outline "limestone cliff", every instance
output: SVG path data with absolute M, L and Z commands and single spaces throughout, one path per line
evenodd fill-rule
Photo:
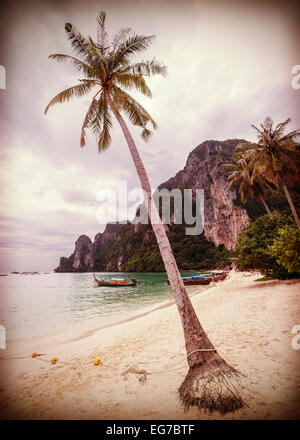
M 94 252 L 93 245 L 89 237 L 83 235 L 78 238 L 75 244 L 75 249 L 73 263 L 73 268 L 76 270 L 89 270 L 93 268 L 94 264 Z
M 99 271 L 105 271 L 107 267 L 107 255 L 109 250 L 113 244 L 117 237 L 118 232 L 123 225 L 116 223 L 115 224 L 111 223 L 106 225 L 106 227 L 103 233 L 99 233 L 95 236 L 94 241 L 94 253 L 95 257 L 94 266 L 94 270 Z
M 227 184 L 224 171 L 221 167 L 222 163 L 231 161 L 234 148 L 238 144 L 246 141 L 242 139 L 231 139 L 233 140 L 220 141 L 210 140 L 204 142 L 195 148 L 189 155 L 184 169 L 178 172 L 175 176 L 159 186 L 159 188 L 166 188 L 170 190 L 175 188 L 184 189 L 204 189 L 204 229 L 206 238 L 212 241 L 217 246 L 223 243 L 227 249 L 233 249 L 237 240 L 239 233 L 244 229 L 248 222 L 249 218 L 246 210 L 238 206 L 233 203 L 236 197 L 235 191 L 229 191 L 226 187 Z
M 103 233 L 99 233 L 95 236 L 93 244 L 89 237 L 85 235 L 80 236 L 76 242 L 74 252 L 69 258 L 61 257 L 59 266 L 54 270 L 57 272 L 86 272 L 95 270 L 98 271 L 102 271 L 106 270 L 107 262 L 107 254 L 109 249 L 116 238 L 118 232 L 122 225 L 118 224 L 107 224 Z

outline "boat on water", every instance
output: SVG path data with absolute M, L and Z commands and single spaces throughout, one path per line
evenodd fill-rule
M 223 273 L 219 273 L 217 274 L 213 273 L 213 281 L 217 282 L 218 281 L 225 280 L 228 274 L 228 272 L 221 272 Z
M 131 281 L 129 281 L 125 278 L 114 278 L 108 281 L 109 280 L 100 280 L 96 278 L 95 274 L 93 274 L 94 276 L 94 282 L 96 282 L 97 283 L 99 287 L 136 287 L 137 283 L 137 280 L 134 278 L 131 279 Z
M 184 285 L 209 285 L 212 280 L 212 278 L 210 277 L 184 277 L 183 280 Z
M 228 272 L 212 272 L 208 273 L 201 273 L 200 275 L 196 275 L 189 277 L 182 277 L 182 278 L 184 285 L 208 285 L 213 281 L 215 282 L 220 281 L 226 279 Z M 170 284 L 168 280 L 168 284 Z
M 184 285 L 209 285 L 212 280 L 212 277 L 197 276 L 194 276 L 190 277 L 184 277 L 182 278 Z M 168 279 L 168 284 L 170 284 L 169 280 Z

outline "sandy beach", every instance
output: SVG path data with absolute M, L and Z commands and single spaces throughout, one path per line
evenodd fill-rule
M 160 308 L 147 309 L 141 316 L 78 335 L 62 335 L 54 340 L 46 340 L 12 349 L 1 350 L 0 357 L 0 419 L 192 419 L 300 419 L 300 351 L 292 348 L 292 327 L 300 324 L 300 280 L 253 282 L 258 276 L 244 277 L 239 273 L 231 272 L 229 278 L 222 282 L 217 283 L 206 291 L 192 296 L 192 301 L 201 323 L 220 354 L 228 363 L 241 371 L 246 377 L 245 399 L 249 407 L 226 416 L 201 412 L 195 408 L 185 412 L 178 399 L 177 391 L 187 372 L 186 353 L 180 319 L 175 304 L 166 303 Z M 27 356 L 35 351 L 46 354 L 39 358 L 7 359 Z M 91 361 L 96 357 L 101 357 L 101 364 L 95 367 Z M 59 361 L 53 366 L 49 361 L 55 356 Z

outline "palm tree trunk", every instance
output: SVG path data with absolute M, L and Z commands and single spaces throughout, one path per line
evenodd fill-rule
M 260 196 L 260 200 L 263 204 L 270 218 L 273 219 L 273 217 L 272 213 L 269 208 L 267 204 L 263 198 L 261 197 Z
M 153 229 L 173 292 L 175 300 L 180 316 L 183 328 L 187 353 L 187 358 L 189 366 L 189 372 L 179 390 L 181 400 L 187 409 L 192 405 L 208 409 L 210 411 L 216 410 L 225 413 L 242 408 L 245 404 L 236 390 L 236 384 L 232 384 L 232 389 L 222 386 L 222 379 L 228 385 L 230 381 L 239 382 L 240 375 L 238 371 L 226 364 L 216 351 L 202 327 L 198 319 L 190 299 L 186 291 L 180 274 L 164 227 L 152 196 L 150 183 L 145 169 L 133 139 L 125 122 L 119 112 L 114 106 L 110 97 L 107 92 L 107 100 L 113 112 L 121 127 L 135 165 L 144 194 L 145 202 Z
M 289 204 L 293 215 L 296 223 L 298 227 L 299 230 L 300 228 L 300 221 L 298 216 L 294 205 L 287 187 L 286 184 L 282 184 L 282 186 Z

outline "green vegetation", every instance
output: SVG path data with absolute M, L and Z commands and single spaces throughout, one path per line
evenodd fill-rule
M 300 151 L 300 145 L 296 142 L 296 138 L 300 136 L 300 129 L 294 130 L 286 134 L 285 132 L 287 125 L 291 122 L 290 118 L 274 127 L 272 119 L 267 117 L 260 129 L 253 125 L 251 126 L 258 132 L 258 143 L 243 142 L 235 148 L 235 152 L 228 162 L 223 164 L 223 168 L 229 172 L 227 177 L 229 182 L 228 188 L 235 189 L 238 195 L 236 204 L 246 204 L 246 208 L 250 218 L 257 217 L 257 213 L 263 214 L 262 207 L 257 207 L 256 201 L 260 201 L 272 219 L 272 209 L 278 209 L 282 211 L 281 207 L 288 204 L 291 210 L 298 228 L 300 228 L 300 223 L 297 209 L 297 205 L 299 208 L 299 191 Z M 295 192 L 291 192 L 290 187 L 298 186 Z M 283 190 L 285 197 L 285 204 L 283 201 Z
M 264 276 L 260 278 L 254 280 L 254 282 L 262 282 L 266 281 L 273 280 L 273 277 L 271 276 Z
M 276 258 L 276 262 L 281 265 L 290 273 L 294 273 L 296 272 L 300 274 L 300 231 L 293 226 L 285 225 L 284 227 L 279 229 L 277 236 L 274 241 L 272 246 L 269 247 L 269 251 L 274 258 Z
M 292 217 L 275 211 L 272 219 L 267 215 L 260 216 L 249 224 L 239 236 L 235 251 L 237 259 L 236 264 L 239 270 L 259 269 L 262 273 L 268 277 L 283 279 L 292 278 L 299 276 L 296 269 L 300 267 L 299 246 L 300 241 L 299 236 L 299 231 L 293 221 Z
M 223 164 L 223 168 L 230 172 L 227 179 L 231 182 L 228 185 L 228 189 L 237 188 L 238 186 L 238 192 L 240 196 L 242 203 L 245 204 L 249 198 L 259 201 L 263 204 L 270 218 L 272 218 L 272 214 L 265 200 L 269 192 L 274 193 L 276 188 L 270 183 L 265 178 L 263 174 L 255 176 L 253 163 L 245 153 L 237 152 L 233 156 L 234 163 Z
M 276 210 L 282 213 L 290 214 L 290 208 L 287 200 L 284 194 L 283 190 L 279 189 L 276 193 L 268 195 L 265 200 L 269 207 L 272 212 Z M 237 190 L 237 196 L 234 202 L 235 205 L 241 206 L 246 209 L 247 213 L 252 220 L 254 220 L 260 216 L 265 214 L 265 209 L 262 203 L 259 203 L 256 199 L 248 198 L 245 204 L 242 203 L 240 195 Z M 289 187 L 290 194 L 295 206 L 296 210 L 300 213 L 300 183 L 295 183 L 294 187 Z M 236 187 L 233 188 L 237 189 Z
M 259 269 L 266 275 L 257 281 L 264 281 L 271 278 L 293 278 L 300 275 L 300 224 L 298 212 L 300 206 L 299 191 L 300 149 L 296 139 L 300 134 L 300 128 L 286 134 L 285 129 L 292 120 L 288 119 L 274 127 L 272 119 L 268 117 L 260 127 L 252 126 L 258 132 L 258 143 L 244 142 L 237 146 L 231 162 L 223 164 L 223 168 L 230 171 L 228 188 L 233 188 L 237 190 L 236 204 L 244 203 L 250 218 L 255 219 L 240 235 L 236 246 L 237 266 L 240 270 Z M 287 206 L 291 209 L 295 222 L 287 213 Z M 263 205 L 268 214 L 263 216 Z M 294 192 L 287 188 L 294 187 Z M 280 211 L 273 211 L 274 207 Z M 259 200 L 262 205 L 257 205 Z
M 268 211 L 268 208 L 264 201 L 266 195 L 269 191 L 273 191 L 273 187 L 276 189 L 282 188 L 286 197 L 299 230 L 300 228 L 300 220 L 295 206 L 287 185 L 294 186 L 297 181 L 300 182 L 300 145 L 295 141 L 300 134 L 300 129 L 294 130 L 286 134 L 286 126 L 291 122 L 290 118 L 275 126 L 271 118 L 267 117 L 261 127 L 251 126 L 258 132 L 258 143 L 244 142 L 237 146 L 236 150 L 235 159 L 239 159 L 238 164 L 242 161 L 246 162 L 247 173 L 238 173 L 242 181 L 239 192 L 242 193 L 242 202 L 246 200 L 245 191 L 241 191 L 241 187 L 249 187 L 253 189 L 247 191 L 251 198 L 259 198 L 264 204 Z M 257 191 L 257 185 L 259 182 L 259 191 Z M 231 175 L 231 181 L 235 176 Z
M 128 272 L 132 271 L 139 272 L 159 272 L 164 271 L 164 267 L 155 237 L 151 229 L 148 225 L 139 225 L 134 233 L 134 225 L 127 224 L 123 227 L 120 235 L 121 239 L 115 243 L 108 257 L 108 261 L 110 261 L 110 271 L 118 270 L 118 261 L 122 261 L 121 270 Z M 169 227 L 167 234 L 173 250 L 178 266 L 182 270 L 188 270 L 209 269 L 217 267 L 224 267 L 231 264 L 230 258 L 234 254 L 227 250 L 224 245 L 216 246 L 210 241 L 206 240 L 204 234 L 185 236 L 185 225 L 178 225 L 174 224 Z

